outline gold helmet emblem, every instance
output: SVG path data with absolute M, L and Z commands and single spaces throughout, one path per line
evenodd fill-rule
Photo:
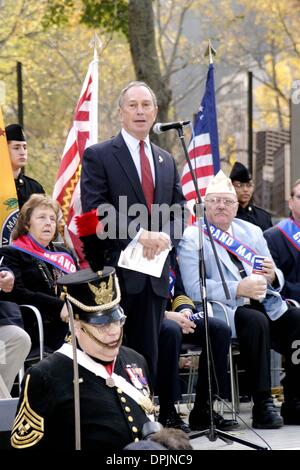
M 110 303 L 112 301 L 113 297 L 113 280 L 111 274 L 107 283 L 103 281 L 104 282 L 100 282 L 99 287 L 97 287 L 90 283 L 88 283 L 88 285 L 90 289 L 93 293 L 95 297 L 95 301 L 97 305 L 101 305 Z

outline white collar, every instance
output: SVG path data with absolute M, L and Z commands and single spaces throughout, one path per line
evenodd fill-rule
M 132 152 L 136 151 L 139 147 L 140 140 L 136 138 L 129 133 L 123 128 L 121 129 L 121 133 L 130 151 L 131 152 Z M 143 140 L 145 142 L 146 146 L 150 149 L 150 142 L 149 135 L 144 139 L 140 139 Z

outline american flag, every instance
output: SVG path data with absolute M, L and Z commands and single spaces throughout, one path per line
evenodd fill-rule
M 85 148 L 97 142 L 98 118 L 97 108 L 98 104 L 98 60 L 96 52 L 94 52 L 94 59 L 90 64 L 80 95 L 73 118 L 73 123 L 68 135 L 66 144 L 61 158 L 61 162 L 53 192 L 53 198 L 58 201 L 61 207 L 63 219 L 65 224 L 64 233 L 67 244 L 73 248 L 77 254 L 81 267 L 87 266 L 83 254 L 82 245 L 77 234 L 77 229 L 74 218 L 82 213 L 80 197 L 80 179 L 82 163 L 82 159 Z
M 189 145 L 188 150 L 192 166 L 194 170 L 201 196 L 205 195 L 206 189 L 211 179 L 220 169 L 220 163 L 218 137 L 216 109 L 215 102 L 214 79 L 214 68 L 212 62 L 209 67 L 206 83 L 205 92 L 203 97 L 197 114 L 194 121 L 193 136 Z M 187 201 L 196 200 L 197 196 L 188 164 L 186 163 L 183 169 L 181 181 L 183 193 Z

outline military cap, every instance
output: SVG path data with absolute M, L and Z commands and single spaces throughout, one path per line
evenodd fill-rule
M 11 140 L 26 142 L 26 138 L 24 133 L 23 128 L 20 124 L 11 124 L 7 126 L 6 125 L 5 130 L 7 141 L 13 141 Z
M 118 280 L 114 268 L 105 266 L 102 271 L 95 272 L 90 269 L 81 270 L 75 273 L 63 276 L 56 282 L 61 286 L 62 290 L 61 298 L 66 299 L 72 304 L 74 318 L 82 321 L 86 323 L 98 325 L 114 322 L 125 318 L 123 310 L 119 304 L 121 296 Z
M 231 172 L 229 176 L 232 181 L 238 181 L 244 183 L 250 182 L 252 178 L 248 170 L 243 164 L 239 162 L 235 162 L 235 163 L 232 168 Z
M 220 171 L 213 177 L 208 185 L 206 190 L 205 197 L 211 194 L 218 193 L 232 194 L 232 195 L 236 196 L 236 192 L 233 186 L 231 181 L 225 174 L 222 170 L 218 170 Z

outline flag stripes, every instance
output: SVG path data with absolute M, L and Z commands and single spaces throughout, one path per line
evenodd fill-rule
M 213 64 L 210 64 L 208 72 L 205 91 L 197 114 L 194 123 L 193 136 L 188 148 L 188 152 L 191 160 L 191 164 L 194 171 L 201 197 L 205 195 L 206 189 L 211 179 L 220 170 L 220 162 L 218 144 L 218 137 L 216 111 L 215 104 L 214 87 Z M 181 182 L 184 196 L 188 202 L 193 199 L 197 200 L 197 196 L 193 182 L 193 180 L 188 163 L 185 163 L 182 173 Z
M 53 193 L 53 198 L 57 200 L 61 206 L 65 227 L 65 235 L 67 243 L 75 249 L 80 261 L 84 261 L 81 243 L 77 235 L 77 230 L 74 219 L 78 215 L 82 213 L 80 198 L 80 181 L 82 158 L 85 149 L 94 143 L 93 136 L 97 136 L 97 119 L 94 119 L 92 110 L 96 108 L 94 101 L 97 100 L 98 73 L 97 69 L 99 60 L 95 60 L 90 63 L 75 111 L 72 126 L 69 132 L 63 153 Z

